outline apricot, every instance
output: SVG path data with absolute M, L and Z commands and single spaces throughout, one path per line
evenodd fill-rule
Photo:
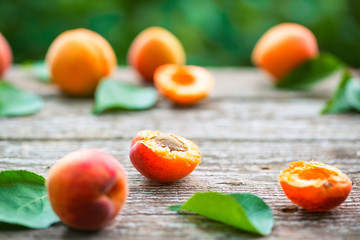
M 128 186 L 126 173 L 118 160 L 109 154 L 96 149 L 84 149 L 72 152 L 61 159 L 52 166 L 49 172 L 47 183 L 47 188 L 50 202 L 54 211 L 59 217 L 63 223 L 73 228 L 84 230 L 96 230 L 101 228 L 112 220 L 117 216 L 126 200 L 128 193 Z
M 149 179 L 160 182 L 171 182 L 179 180 L 190 174 L 196 167 L 200 163 L 201 155 L 199 150 L 195 143 L 182 137 L 171 134 L 148 130 L 145 130 L 138 132 L 132 141 L 130 151 L 130 159 L 134 167 L 144 176 Z
M 157 68 L 154 75 L 154 82 L 156 87 L 164 96 L 172 101 L 177 104 L 182 105 L 192 105 L 205 98 L 209 95 L 212 90 L 214 86 L 214 79 L 211 73 L 208 72 L 205 68 L 197 66 L 184 66 L 173 64 L 166 64 Z
M 163 28 L 159 27 L 150 27 L 141 32 L 133 41 L 129 49 L 128 56 L 128 61 L 131 66 L 140 74 L 143 79 L 147 81 L 152 82 L 154 73 L 157 67 L 164 64 L 170 63 L 184 65 L 186 60 L 184 49 L 182 45 L 178 39 L 171 33 L 167 30 Z
M 46 62 L 49 68 L 51 77 L 54 83 L 58 85 L 66 94 L 77 96 L 89 96 L 93 95 L 98 83 L 105 77 L 111 74 L 114 70 L 116 68 L 117 62 L 115 54 L 109 43 L 100 35 L 92 31 L 85 29 L 77 29 L 67 31 L 59 35 L 50 46 L 46 56 Z
M 11 65 L 12 61 L 12 52 L 10 46 L 7 41 L 0 32 L 0 77 L 4 75 Z
M 336 207 L 346 200 L 352 188 L 352 182 L 348 177 L 337 168 L 323 163 L 313 161 L 309 162 L 298 161 L 290 164 L 289 168 L 284 170 L 279 177 L 279 181 L 284 192 L 289 199 L 296 204 L 310 211 L 327 211 Z
M 284 23 L 275 26 L 270 29 L 259 39 L 254 48 L 252 54 L 252 58 L 253 64 L 259 67 L 267 72 L 275 78 L 274 80 L 277 81 L 284 77 L 297 67 L 308 60 L 318 56 L 318 48 L 316 39 L 313 33 L 305 27 L 301 25 L 293 23 Z

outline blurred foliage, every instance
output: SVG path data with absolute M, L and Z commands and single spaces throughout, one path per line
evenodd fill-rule
M 187 53 L 189 64 L 208 65 L 251 65 L 250 57 L 253 46 L 262 34 L 273 25 L 284 22 L 295 22 L 305 25 L 314 32 L 318 40 L 320 49 L 331 52 L 351 65 L 360 67 L 360 7 L 360 0 L 227 0 L 134 0 L 104 0 L 100 1 L 90 0 L 0 0 L 0 30 L 10 43 L 13 49 L 15 61 L 19 62 L 30 59 L 35 60 L 43 59 L 49 46 L 56 36 L 65 30 L 82 27 L 91 29 L 103 35 L 111 44 L 115 50 L 120 64 L 126 64 L 126 56 L 129 45 L 137 33 L 150 26 L 155 25 L 165 27 L 176 35 L 183 44 Z

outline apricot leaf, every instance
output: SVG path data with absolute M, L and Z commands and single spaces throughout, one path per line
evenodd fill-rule
M 245 231 L 263 235 L 267 235 L 271 233 L 274 222 L 271 210 L 263 200 L 255 195 L 248 193 L 241 193 L 225 194 L 214 192 L 200 192 L 196 193 L 182 205 L 169 206 L 170 210 L 179 212 L 179 211 L 184 210 L 191 211 L 206 217 L 235 227 Z
M 49 70 L 46 65 L 44 61 L 26 61 L 22 63 L 22 65 L 25 69 L 34 74 L 37 79 L 45 83 L 50 83 L 51 81 Z
M 295 69 L 285 77 L 279 80 L 276 86 L 279 88 L 282 88 L 294 90 L 308 90 L 312 88 L 316 84 L 324 80 L 333 73 L 341 68 L 344 64 L 337 58 L 331 54 L 323 53 L 317 57 L 309 60 L 304 63 Z
M 339 113 L 348 111 L 352 109 L 352 107 L 349 102 L 346 95 L 346 90 L 348 85 L 351 80 L 351 75 L 348 69 L 344 68 L 343 72 L 342 77 L 333 95 L 326 103 L 324 107 L 321 111 L 322 114 L 328 114 Z
M 45 180 L 43 177 L 31 172 L 23 170 L 10 170 L 0 172 L 0 222 L 25 226 L 31 228 L 46 228 L 52 224 L 60 221 L 59 219 L 53 211 L 48 200 L 45 184 Z
M 37 112 L 42 109 L 44 104 L 42 99 L 38 96 L 34 94 L 23 91 L 17 88 L 11 84 L 7 82 L 2 80 L 0 83 L 0 117 L 4 117 L 19 116 L 32 114 Z
M 101 81 L 98 87 L 95 94 L 95 105 L 93 109 L 93 114 L 98 114 L 104 111 L 109 110 L 144 110 L 150 108 L 156 104 L 158 96 L 156 90 L 152 87 L 142 87 L 136 86 L 118 81 L 109 79 Z
M 358 111 L 360 111 L 360 79 L 358 78 L 351 78 L 346 87 L 345 91 L 346 99 L 351 106 Z

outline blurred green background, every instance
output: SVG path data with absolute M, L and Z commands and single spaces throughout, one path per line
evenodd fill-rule
M 230 66 L 251 65 L 250 56 L 253 46 L 262 34 L 273 25 L 284 22 L 296 22 L 305 25 L 315 33 L 321 50 L 331 52 L 353 66 L 360 67 L 360 0 L 167 0 L 133 0 L 105 0 L 101 1 L 85 0 L 0 0 L 0 31 L 8 40 L 13 49 L 15 62 L 21 62 L 27 60 L 39 60 L 43 59 L 49 46 L 56 36 L 65 30 L 82 27 L 91 29 L 99 33 L 109 41 L 116 52 L 120 64 L 126 64 L 126 56 L 129 45 L 137 33 L 150 26 L 155 25 L 165 27 L 176 35 L 183 44 L 188 56 L 188 64 L 215 66 L 232 65 Z

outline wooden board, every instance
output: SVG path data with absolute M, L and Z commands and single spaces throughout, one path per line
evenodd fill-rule
M 93 99 L 75 99 L 61 95 L 55 86 L 44 84 L 36 80 L 30 73 L 15 66 L 6 77 L 19 87 L 39 94 L 45 99 L 46 105 L 44 110 L 33 116 L 0 119 L 0 170 L 23 169 L 33 171 L 46 177 L 49 167 L 65 154 L 80 148 L 99 148 L 112 154 L 123 164 L 128 174 L 130 191 L 128 201 L 120 215 L 108 227 L 93 233 L 86 233 L 70 229 L 60 223 L 43 230 L 0 230 L 0 239 L 187 239 L 259 239 L 259 237 L 193 214 L 178 215 L 166 209 L 169 205 L 180 204 L 197 191 L 250 192 L 259 195 L 270 205 L 275 218 L 275 224 L 272 234 L 265 239 L 360 239 L 360 144 L 360 115 L 350 114 L 320 116 L 319 111 L 337 83 L 336 75 L 313 91 L 306 93 L 275 90 L 267 80 L 267 76 L 251 68 L 210 68 L 216 79 L 216 88 L 210 98 L 196 106 L 189 108 L 179 108 L 162 99 L 153 109 L 145 111 L 109 113 L 97 117 L 90 113 L 93 103 Z M 175 183 L 156 183 L 142 177 L 132 166 L 128 157 L 130 140 L 141 129 L 151 129 L 174 133 L 193 140 L 197 143 L 202 153 L 202 162 L 190 176 Z M 285 197 L 277 181 L 278 174 L 292 161 L 313 159 L 337 166 L 353 180 L 353 189 L 349 197 L 340 207 L 325 213 L 311 213 L 296 206 Z M 119 68 L 114 78 L 129 82 L 140 83 L 132 71 L 126 68 Z

